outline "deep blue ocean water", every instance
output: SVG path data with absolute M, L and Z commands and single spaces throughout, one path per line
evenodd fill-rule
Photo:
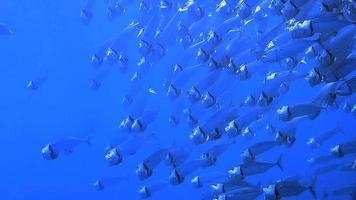
M 134 61 L 124 73 L 114 66 L 106 65 L 96 68 L 91 65 L 89 57 L 109 39 L 115 38 L 120 31 L 129 24 L 136 12 L 136 4 L 129 6 L 126 13 L 113 21 L 108 20 L 106 14 L 106 4 L 102 1 L 96 1 L 93 8 L 93 17 L 89 24 L 84 24 L 80 18 L 80 12 L 85 0 L 72 1 L 66 0 L 58 1 L 26 0 L 0 0 L 0 22 L 6 23 L 15 33 L 10 36 L 0 36 L 0 195 L 1 200 L 35 199 L 39 200 L 86 199 L 140 199 L 137 191 L 140 186 L 161 181 L 166 181 L 170 171 L 163 163 L 155 169 L 152 177 L 145 181 L 140 181 L 135 174 L 136 165 L 152 152 L 160 147 L 170 145 L 173 140 L 177 143 L 187 142 L 191 128 L 183 123 L 173 128 L 167 121 L 172 104 L 165 94 L 165 89 L 160 87 L 166 71 L 164 67 L 172 64 L 172 60 L 180 54 L 181 48 L 170 47 L 165 57 L 154 64 L 156 68 L 152 74 L 147 74 L 150 83 L 160 96 L 153 104 L 161 106 L 159 115 L 149 128 L 149 132 L 153 132 L 158 139 L 150 142 L 138 151 L 136 155 L 125 158 L 121 165 L 110 167 L 104 160 L 104 147 L 119 135 L 118 125 L 127 113 L 121 101 L 131 85 L 130 77 L 136 70 L 135 64 L 138 54 L 135 48 L 138 44 L 132 38 L 129 42 L 129 59 Z M 296 175 L 312 177 L 312 168 L 306 161 L 309 157 L 327 154 L 332 145 L 355 140 L 355 115 L 345 112 L 341 109 L 329 109 L 324 111 L 314 120 L 307 120 L 299 124 L 296 143 L 290 148 L 276 148 L 262 155 L 261 160 L 273 162 L 282 152 L 284 171 L 274 168 L 261 175 L 246 178 L 249 182 L 256 184 L 260 182 L 262 186 L 272 183 L 280 178 Z M 254 139 L 237 138 L 236 143 L 224 153 L 213 167 L 198 170 L 191 174 L 197 175 L 217 171 L 225 171 L 241 162 L 240 152 L 250 145 L 272 137 L 267 135 L 257 134 Z M 70 156 L 60 155 L 56 160 L 48 161 L 41 156 L 41 148 L 50 141 L 69 136 L 90 137 L 91 145 L 79 145 Z M 342 172 L 336 170 L 318 177 L 316 186 L 319 200 L 324 191 L 331 191 L 342 186 L 352 185 L 355 181 L 355 172 Z M 309 101 L 320 89 L 322 85 L 311 88 L 305 80 L 297 80 L 290 85 L 290 91 L 278 101 L 278 106 Z M 184 184 L 177 186 L 168 186 L 153 194 L 151 199 L 198 199 L 204 189 L 198 190 L 191 187 L 188 177 Z M 316 150 L 309 149 L 305 143 L 309 137 L 335 127 L 339 125 L 345 130 L 345 134 L 339 135 L 326 142 L 322 147 Z M 92 185 L 96 179 L 115 176 L 128 176 L 128 181 L 97 192 Z M 258 86 L 259 82 L 251 80 L 238 85 L 233 96 L 236 101 L 241 99 Z M 354 159 L 354 155 L 331 162 L 343 164 L 350 163 Z M 313 199 L 308 191 L 300 195 L 289 199 Z M 26 87 L 30 80 L 35 80 L 39 89 L 33 90 Z M 101 84 L 99 89 L 92 89 L 92 80 L 98 80 Z M 191 158 L 199 156 L 198 150 L 192 154 Z M 330 199 L 348 199 L 343 196 Z

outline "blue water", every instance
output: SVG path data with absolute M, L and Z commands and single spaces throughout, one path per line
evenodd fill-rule
M 136 191 L 142 186 L 168 180 L 170 169 L 162 163 L 155 169 L 153 175 L 145 181 L 140 181 L 135 174 L 136 165 L 157 149 L 175 144 L 187 143 L 192 129 L 182 120 L 178 126 L 170 126 L 167 119 L 175 104 L 166 96 L 166 89 L 162 85 L 168 66 L 173 66 L 173 61 L 182 51 L 182 47 L 177 44 L 170 46 L 165 56 L 153 64 L 153 72 L 144 74 L 150 85 L 158 94 L 156 100 L 150 103 L 149 107 L 160 105 L 159 115 L 149 127 L 147 131 L 155 134 L 155 138 L 139 149 L 137 154 L 127 157 L 119 166 L 109 166 L 104 158 L 106 145 L 120 136 L 119 123 L 128 114 L 121 100 L 132 84 L 131 77 L 137 69 L 136 64 L 138 60 L 137 42 L 134 38 L 128 41 L 129 47 L 127 51 L 130 62 L 128 69 L 123 73 L 117 67 L 105 64 L 97 68 L 90 63 L 91 55 L 110 39 L 114 39 L 132 20 L 137 12 L 138 2 L 129 5 L 125 14 L 113 20 L 108 20 L 105 1 L 95 1 L 92 12 L 94 16 L 87 25 L 80 18 L 80 11 L 85 1 L 0 0 L 0 22 L 6 23 L 15 34 L 8 36 L 0 34 L 0 199 L 8 200 L 33 199 L 43 200 L 76 199 L 141 199 Z M 258 157 L 263 161 L 274 162 L 281 153 L 283 157 L 283 172 L 275 167 L 263 174 L 245 178 L 253 185 L 260 183 L 265 186 L 285 177 L 296 175 L 313 177 L 313 168 L 305 161 L 312 156 L 328 155 L 331 146 L 355 140 L 355 115 L 339 109 L 325 109 L 315 120 L 306 120 L 299 124 L 295 143 L 291 148 L 277 147 Z M 214 166 L 195 171 L 187 177 L 183 184 L 176 186 L 168 185 L 152 195 L 151 199 L 198 199 L 206 188 L 194 189 L 189 183 L 189 177 L 210 172 L 223 172 L 242 162 L 240 152 L 256 142 L 273 139 L 273 136 L 258 132 L 254 138 L 236 137 L 236 143 L 220 156 Z M 55 160 L 45 160 L 41 155 L 41 148 L 50 142 L 70 136 L 83 137 L 90 137 L 91 145 L 78 145 L 70 155 L 61 155 Z M 355 172 L 346 172 L 335 170 L 317 177 L 316 189 L 320 200 L 325 192 L 331 192 L 336 189 L 351 185 L 355 182 Z M 278 107 L 298 103 L 309 102 L 324 85 L 311 87 L 302 79 L 291 83 L 289 92 L 278 99 Z M 310 150 L 305 143 L 308 138 L 333 128 L 339 124 L 346 132 L 334 137 L 317 150 Z M 239 82 L 231 96 L 236 105 L 251 91 L 261 85 L 261 74 L 257 73 L 252 79 Z M 128 181 L 97 192 L 92 185 L 97 179 L 114 176 L 128 177 Z M 355 158 L 354 154 L 332 161 L 324 165 L 335 163 L 348 164 Z M 206 149 L 207 145 L 196 146 L 189 159 L 199 158 L 199 151 Z M 301 195 L 287 199 L 314 199 L 307 190 Z M 39 87 L 35 90 L 28 89 L 27 85 L 33 79 Z M 100 87 L 93 90 L 92 79 L 101 83 Z M 274 111 L 263 118 L 274 120 L 276 116 Z M 334 196 L 329 199 L 348 199 L 350 196 Z M 311 63 L 299 67 L 309 69 Z M 284 123 L 277 120 L 277 125 Z M 258 199 L 264 199 L 262 194 Z M 200 115 L 207 116 L 207 112 Z

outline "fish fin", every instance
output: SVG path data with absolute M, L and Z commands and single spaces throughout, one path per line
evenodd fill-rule
M 283 170 L 282 159 L 283 157 L 281 153 L 276 162 L 276 164 L 282 172 Z

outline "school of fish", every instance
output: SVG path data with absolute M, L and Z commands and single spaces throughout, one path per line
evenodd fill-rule
M 311 123 L 323 114 L 332 116 L 334 111 L 343 110 L 349 115 L 356 116 L 356 79 L 355 75 L 356 61 L 356 2 L 352 0 L 141 0 L 137 1 L 123 0 L 106 0 L 108 21 L 127 17 L 128 10 L 136 10 L 127 26 L 95 51 L 89 59 L 99 75 L 108 68 L 118 68 L 125 76 L 130 77 L 130 87 L 120 100 L 126 112 L 125 117 L 118 121 L 117 134 L 120 139 L 109 142 L 103 154 L 103 161 L 111 167 L 125 164 L 125 160 L 141 151 L 153 150 L 132 169 L 142 184 L 137 190 L 139 197 L 148 198 L 167 188 L 188 183 L 199 192 L 201 199 L 232 200 L 251 200 L 259 198 L 273 200 L 297 197 L 303 193 L 310 193 L 310 199 L 333 199 L 339 197 L 356 199 L 356 185 L 342 184 L 333 190 L 319 191 L 315 189 L 319 178 L 332 171 L 341 170 L 356 178 L 356 125 L 350 133 L 343 128 L 345 122 L 339 122 L 333 128 L 318 132 L 298 129 L 302 123 Z M 304 161 L 310 165 L 310 173 L 304 175 L 298 174 L 276 179 L 268 184 L 251 183 L 249 177 L 260 177 L 276 169 L 282 171 L 291 167 L 284 164 L 283 159 L 296 144 L 301 144 L 313 151 L 328 145 L 329 154 L 314 154 Z M 45 160 L 55 160 L 76 151 L 77 147 L 95 143 L 88 138 L 70 136 L 61 140 L 48 142 L 40 151 Z M 133 177 L 118 176 L 101 178 L 90 184 L 98 191 L 121 184 Z M 88 26 L 95 17 L 93 0 L 86 0 L 80 11 L 80 20 Z M 223 170 L 214 168 L 225 154 L 237 163 Z M 285 95 L 294 98 L 304 91 L 311 91 L 310 101 L 284 101 Z M 154 180 L 159 165 L 165 165 L 170 172 L 166 174 L 166 180 Z M 105 76 L 99 76 L 91 80 L 92 89 L 97 90 L 104 86 Z M 283 149 L 283 155 L 276 154 L 274 160 L 266 160 L 262 156 L 275 149 Z M 13 35 L 13 31 L 5 24 L 0 23 L 0 35 Z M 353 135 L 354 140 L 346 140 L 342 143 L 333 143 L 333 139 L 345 135 Z M 155 129 L 155 124 L 169 124 L 171 134 Z M 30 90 L 39 90 L 40 84 L 35 80 L 30 80 L 27 86 Z M 301 134 L 308 135 L 308 141 L 299 140 Z M 297 91 L 295 82 L 306 83 Z M 146 148 L 158 144 L 159 148 Z M 162 137 L 170 139 L 163 142 Z M 341 164 L 332 161 L 341 160 Z M 170 64 L 161 65 L 162 61 Z

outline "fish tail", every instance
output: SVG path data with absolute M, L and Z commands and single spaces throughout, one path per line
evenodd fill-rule
M 282 159 L 283 157 L 281 153 L 276 162 L 276 164 L 282 172 L 283 170 Z

